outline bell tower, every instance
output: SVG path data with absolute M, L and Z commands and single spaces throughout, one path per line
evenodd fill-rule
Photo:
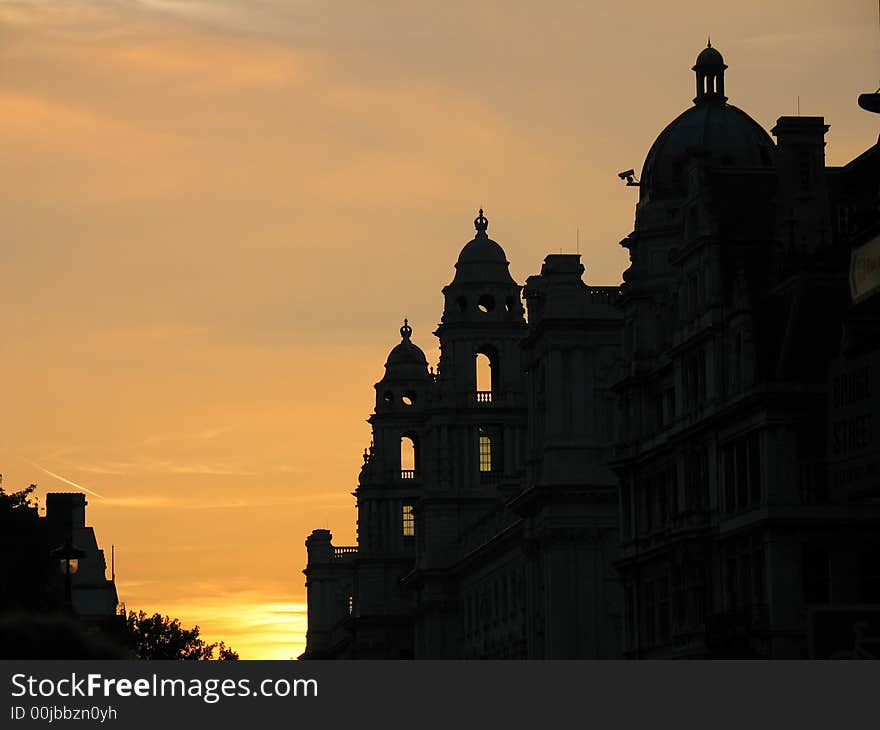
M 440 341 L 440 357 L 428 436 L 430 446 L 430 474 L 417 505 L 417 544 L 416 569 L 405 581 L 417 588 L 418 602 L 415 625 L 416 657 L 441 658 L 454 656 L 454 643 L 447 640 L 459 627 L 457 588 L 447 572 L 473 538 L 475 526 L 521 487 L 526 450 L 526 412 L 522 344 L 527 332 L 520 287 L 511 276 L 503 247 L 488 237 L 488 220 L 481 209 L 474 223 L 477 235 L 460 250 L 452 282 L 443 289 L 445 303 L 441 323 L 435 332 Z
M 359 550 L 364 555 L 411 556 L 414 533 L 412 509 L 424 477 L 422 457 L 425 411 L 433 382 L 424 353 L 411 339 L 413 331 L 406 318 L 400 330 L 401 340 L 388 355 L 383 378 L 375 384 L 376 396 L 375 410 L 368 420 L 372 428 L 372 444 L 365 452 L 357 493 L 359 514 L 358 531 Z
M 476 236 L 462 248 L 455 266 L 456 272 L 452 282 L 443 289 L 444 307 L 441 324 L 435 333 L 440 339 L 439 385 L 443 398 L 465 408 L 489 406 L 500 406 L 521 396 L 521 359 L 519 347 L 526 327 L 520 293 L 522 288 L 511 277 L 505 253 L 500 245 L 487 236 L 489 222 L 481 208 L 474 222 Z

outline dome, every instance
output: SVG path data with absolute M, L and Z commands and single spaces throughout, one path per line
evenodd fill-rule
M 698 67 L 716 66 L 724 66 L 726 69 L 723 58 L 720 52 L 711 46 L 710 42 L 706 48 L 701 51 L 698 56 L 695 63 L 694 70 Z
M 481 208 L 474 224 L 477 232 L 475 237 L 462 248 L 455 266 L 457 271 L 452 284 L 471 283 L 492 283 L 515 284 L 509 272 L 509 263 L 502 247 L 487 236 L 488 221 Z
M 505 252 L 499 244 L 486 236 L 481 238 L 475 238 L 464 246 L 459 255 L 458 259 L 458 263 L 494 263 L 506 266 L 508 263 Z
M 648 153 L 642 171 L 640 189 L 642 201 L 680 197 L 686 193 L 687 162 L 692 152 L 699 152 L 707 157 L 707 162 L 711 167 L 750 168 L 769 168 L 773 166 L 774 144 L 768 133 L 744 111 L 727 103 L 723 87 L 724 62 L 720 53 L 710 46 L 700 52 L 694 69 L 697 75 L 697 94 L 694 105 L 676 118 L 659 135 Z
M 393 348 L 389 354 L 385 364 L 385 380 L 392 379 L 398 380 L 421 379 L 428 377 L 428 365 L 426 357 L 423 351 L 411 341 L 412 328 L 408 324 L 408 320 L 404 319 L 404 325 L 400 329 L 402 339 L 400 343 Z

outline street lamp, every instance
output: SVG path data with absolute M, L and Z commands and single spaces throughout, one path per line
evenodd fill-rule
M 51 551 L 50 555 L 53 559 L 58 561 L 59 568 L 65 578 L 65 609 L 69 612 L 73 612 L 71 581 L 71 576 L 79 571 L 79 561 L 87 554 L 73 544 L 71 538 L 68 537 L 63 545 Z

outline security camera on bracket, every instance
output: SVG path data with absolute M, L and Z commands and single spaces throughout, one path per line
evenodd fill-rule
M 633 168 L 625 171 L 618 173 L 618 177 L 622 180 L 625 180 L 627 186 L 639 186 L 640 182 L 634 179 L 635 174 Z

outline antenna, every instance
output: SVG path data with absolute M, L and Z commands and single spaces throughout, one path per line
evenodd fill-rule
M 111 544 L 111 581 L 115 582 L 115 544 Z

